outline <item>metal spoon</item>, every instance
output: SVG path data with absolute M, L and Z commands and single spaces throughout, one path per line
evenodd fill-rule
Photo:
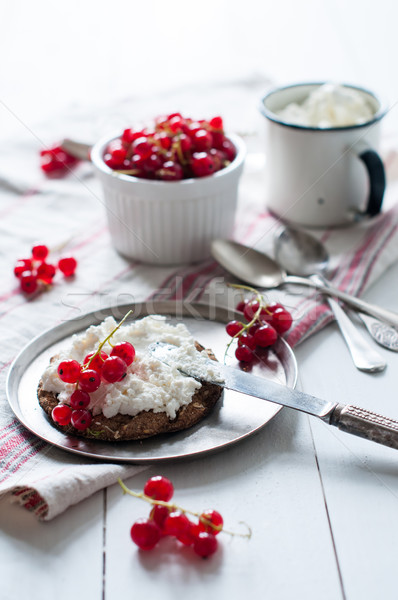
M 259 288 L 275 288 L 286 284 L 301 285 L 318 289 L 322 294 L 340 299 L 350 306 L 359 311 L 373 316 L 388 324 L 398 327 L 398 314 L 350 295 L 336 288 L 317 284 L 309 278 L 288 275 L 274 260 L 260 252 L 231 240 L 214 240 L 211 246 L 212 255 L 224 268 L 239 279 Z
M 329 262 L 329 255 L 324 245 L 317 239 L 305 231 L 299 230 L 289 227 L 284 227 L 275 238 L 275 255 L 277 261 L 287 272 L 302 276 L 310 276 L 316 273 L 318 278 L 320 277 L 323 284 L 328 285 L 327 280 L 322 276 L 327 270 Z M 358 312 L 355 314 L 364 324 L 372 337 L 378 344 L 390 350 L 398 351 L 398 331 L 392 327 L 388 326 L 376 319 L 364 313 Z M 337 306 L 338 313 L 341 313 L 341 307 Z
M 326 271 L 329 258 L 325 247 L 315 238 L 302 231 L 287 227 L 281 230 L 274 240 L 275 256 L 277 261 L 287 272 L 305 276 L 311 276 L 314 281 L 323 285 L 329 284 L 321 274 Z M 327 300 L 346 343 L 355 366 L 362 371 L 372 373 L 383 371 L 386 367 L 386 363 L 377 351 L 367 342 L 335 299 L 329 298 Z

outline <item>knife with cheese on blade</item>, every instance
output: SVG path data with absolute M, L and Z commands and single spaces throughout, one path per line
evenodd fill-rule
M 163 342 L 157 342 L 150 345 L 148 349 L 153 356 L 162 362 L 177 369 L 183 374 L 194 378 L 200 381 L 205 381 L 255 397 L 300 411 L 319 418 L 326 423 L 337 427 L 343 431 L 393 448 L 398 449 L 398 421 L 375 413 L 364 408 L 326 401 L 267 379 L 249 374 L 239 369 L 224 365 L 208 358 L 201 354 L 197 365 L 191 362 L 187 365 L 178 361 L 176 353 L 179 347 Z M 206 365 L 211 368 L 205 370 Z

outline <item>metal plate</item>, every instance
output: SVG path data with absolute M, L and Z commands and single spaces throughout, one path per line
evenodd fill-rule
M 69 344 L 71 335 L 84 331 L 91 324 L 97 324 L 111 314 L 119 321 L 129 309 L 135 310 L 132 319 L 140 318 L 149 314 L 169 315 L 171 322 L 183 322 L 197 341 L 213 350 L 218 359 L 222 362 L 228 338 L 225 329 L 225 322 L 240 316 L 224 308 L 191 303 L 151 301 L 143 304 L 122 305 L 87 314 L 64 323 L 40 335 L 22 350 L 11 367 L 7 381 L 7 394 L 9 403 L 16 416 L 25 427 L 44 440 L 62 449 L 95 459 L 139 464 L 196 457 L 224 449 L 256 433 L 274 417 L 282 407 L 278 405 L 228 390 L 210 415 L 199 424 L 185 431 L 149 438 L 145 440 L 115 443 L 96 440 L 88 440 L 67 435 L 55 429 L 38 403 L 36 392 L 41 375 L 53 355 Z M 295 388 L 297 376 L 297 365 L 292 350 L 281 338 L 274 347 L 266 353 L 260 364 L 252 366 L 254 373 Z M 239 368 L 239 363 L 231 358 L 229 362 Z

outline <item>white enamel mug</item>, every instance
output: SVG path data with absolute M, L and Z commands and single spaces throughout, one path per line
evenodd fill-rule
M 309 127 L 286 122 L 277 113 L 293 102 L 300 104 L 317 88 L 324 83 L 309 83 L 289 86 L 272 90 L 263 98 L 260 109 L 267 120 L 266 147 L 267 183 L 266 202 L 270 211 L 283 220 L 294 225 L 313 227 L 339 226 L 352 224 L 365 216 L 372 217 L 380 212 L 385 188 L 385 174 L 382 161 L 377 151 L 380 135 L 380 122 L 386 112 L 379 99 L 371 92 L 355 86 L 344 86 L 355 90 L 363 96 L 373 113 L 372 119 L 363 124 L 331 128 Z

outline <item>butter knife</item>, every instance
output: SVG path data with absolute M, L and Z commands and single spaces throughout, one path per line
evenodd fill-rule
M 213 373 L 213 376 L 203 375 L 203 368 L 195 369 L 194 365 L 179 365 L 175 358 L 176 346 L 166 343 L 158 342 L 150 345 L 148 349 L 154 357 L 170 366 L 175 367 L 183 374 L 194 378 L 200 381 L 205 381 L 252 396 L 297 410 L 319 418 L 328 424 L 334 426 L 343 431 L 398 450 L 398 421 L 375 413 L 361 407 L 326 401 L 267 379 L 252 375 L 238 369 L 216 362 L 201 355 L 201 363 L 210 366 L 209 372 Z

